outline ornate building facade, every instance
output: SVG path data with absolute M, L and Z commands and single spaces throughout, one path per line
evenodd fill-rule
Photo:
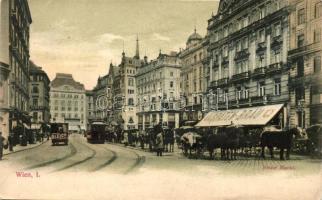
M 202 118 L 203 106 L 203 95 L 206 91 L 207 87 L 206 80 L 204 74 L 205 74 L 204 69 L 205 71 L 207 65 L 204 65 L 204 62 L 207 57 L 207 47 L 204 43 L 203 39 L 195 30 L 193 34 L 189 36 L 188 40 L 187 40 L 185 49 L 179 53 L 179 57 L 182 65 L 181 69 L 180 78 L 180 82 L 182 106 L 181 121 L 187 121 L 185 120 L 193 121 L 197 121 Z
M 288 86 L 289 78 L 287 61 L 289 30 L 287 1 L 279 0 L 248 0 L 244 1 L 224 0 L 220 0 L 219 9 L 217 14 L 208 20 L 208 28 L 207 39 L 209 43 L 207 60 L 209 68 L 206 72 L 209 71 L 209 79 L 207 97 L 207 102 L 205 106 L 207 110 L 226 110 L 245 107 L 250 107 L 273 104 L 284 104 L 283 109 L 273 121 L 283 127 L 289 126 L 289 118 L 288 114 L 290 111 L 288 102 L 289 98 Z
M 87 121 L 88 125 L 87 123 L 87 129 L 89 124 L 92 120 L 96 119 L 95 118 L 95 107 L 93 95 L 93 91 L 89 90 L 86 90 L 85 94 L 86 96 L 86 111 Z
M 29 77 L 29 45 L 30 25 L 32 21 L 28 3 L 28 0 L 1 0 L 0 3 L 0 66 L 0 110 L 1 114 L 0 119 L 0 130 L 6 138 L 9 134 L 9 132 L 15 132 L 22 135 L 22 131 L 17 132 L 17 128 L 23 129 L 30 128 L 29 105 L 29 91 L 28 87 Z
M 322 15 L 322 2 L 319 0 L 290 0 L 291 13 L 289 18 L 291 26 L 290 31 L 290 41 L 289 62 L 291 66 L 290 74 L 291 78 L 290 82 L 291 106 L 291 124 L 306 128 L 313 124 L 322 123 L 322 77 L 321 64 L 322 48 L 321 39 Z
M 111 73 L 112 88 L 111 93 L 113 98 L 111 106 L 112 113 L 111 118 L 114 124 L 116 123 L 121 124 L 121 127 L 123 130 L 136 129 L 138 124 L 136 113 L 136 86 L 135 77 L 138 69 L 141 65 L 143 61 L 140 59 L 139 52 L 139 42 L 137 38 L 136 52 L 134 57 L 127 57 L 123 51 L 121 63 L 117 66 L 110 65 L 110 69 L 109 74 Z
M 87 123 L 86 98 L 84 85 L 74 80 L 71 74 L 57 73 L 55 79 L 51 82 L 50 87 L 50 104 L 51 122 L 63 122 L 69 124 L 69 130 L 74 131 L 87 130 Z
M 31 121 L 31 129 L 34 129 L 38 131 L 45 131 L 47 128 L 50 121 L 50 112 L 49 101 L 50 81 L 46 73 L 41 69 L 43 68 L 36 66 L 31 60 L 30 63 L 30 78 L 29 87 L 30 103 L 29 101 L 30 107 L 30 116 L 32 116 Z
M 144 58 L 144 63 L 139 68 L 136 75 L 137 99 L 137 105 L 138 127 L 139 130 L 144 130 L 159 123 L 160 123 L 171 128 L 179 128 L 180 86 L 180 76 L 181 64 L 176 52 L 173 52 L 169 55 L 160 53 L 158 58 L 149 62 L 147 61 L 147 57 Z

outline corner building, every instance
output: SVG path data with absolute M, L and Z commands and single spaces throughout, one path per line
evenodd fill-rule
M 50 81 L 45 71 L 42 70 L 42 68 L 36 65 L 31 61 L 30 62 L 30 79 L 29 86 L 30 102 L 30 107 L 31 125 L 31 129 L 43 132 L 47 131 L 50 120 L 49 94 L 50 88 Z
M 74 80 L 71 74 L 57 73 L 55 79 L 51 82 L 50 87 L 50 104 L 51 122 L 69 123 L 69 131 L 76 131 L 87 130 L 87 102 L 84 85 Z
M 176 52 L 173 52 L 169 55 L 160 53 L 156 60 L 148 61 L 146 56 L 144 59 L 144 63 L 139 67 L 136 75 L 137 99 L 137 106 L 138 128 L 140 130 L 144 130 L 160 123 L 171 128 L 179 128 L 180 98 L 180 77 L 181 63 Z
M 238 108 L 252 107 L 264 105 L 284 104 L 283 108 L 273 120 L 274 124 L 279 125 L 283 128 L 289 125 L 289 99 L 288 84 L 289 80 L 287 60 L 287 56 L 289 44 L 289 27 L 288 16 L 289 12 L 287 2 L 282 0 L 247 0 L 243 1 L 229 0 L 221 0 L 219 6 L 218 13 L 208 20 L 208 32 L 206 37 L 209 43 L 208 54 L 209 77 L 207 100 L 207 110 L 228 110 Z
M 180 96 L 182 104 L 181 106 L 182 110 L 180 119 L 181 122 L 188 121 L 198 121 L 202 118 L 204 109 L 203 105 L 204 95 L 206 91 L 207 87 L 207 81 L 209 81 L 209 77 L 206 78 L 205 74 L 206 74 L 205 70 L 207 65 L 204 64 L 207 58 L 207 46 L 203 37 L 199 35 L 196 30 L 189 36 L 186 44 L 186 48 L 179 53 L 179 57 L 181 61 L 180 86 L 181 92 Z
M 10 132 L 14 133 L 15 138 L 17 139 L 19 135 L 24 133 L 26 129 L 30 129 L 29 104 L 29 60 L 30 56 L 29 49 L 30 27 L 32 20 L 28 2 L 27 0 L 0 0 L 0 131 L 2 131 L 4 138 L 8 136 Z

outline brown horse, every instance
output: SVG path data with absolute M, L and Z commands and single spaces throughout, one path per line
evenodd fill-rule
M 270 151 L 271 158 L 274 158 L 273 152 L 273 148 L 276 147 L 280 149 L 280 159 L 284 161 L 284 151 L 286 148 L 286 159 L 290 159 L 290 151 L 292 146 L 293 136 L 300 137 L 302 136 L 302 132 L 296 127 L 285 131 L 279 130 L 264 130 L 261 135 L 261 140 L 260 145 L 262 149 L 262 153 L 261 154 L 262 158 L 265 158 L 265 147 L 268 147 Z

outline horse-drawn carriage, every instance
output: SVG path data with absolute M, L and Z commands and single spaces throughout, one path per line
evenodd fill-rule
M 280 150 L 280 159 L 284 159 L 284 150 L 286 150 L 286 158 L 289 159 L 290 151 L 293 141 L 293 137 L 302 138 L 302 132 L 299 128 L 294 128 L 287 130 L 283 130 L 270 125 L 262 127 L 256 126 L 250 127 L 231 124 L 226 126 L 210 127 L 204 128 L 197 131 L 189 131 L 183 134 L 180 141 L 183 152 L 187 155 L 189 150 L 190 157 L 193 151 L 199 157 L 203 155 L 203 152 L 208 151 L 211 159 L 213 159 L 217 149 L 220 149 L 220 159 L 236 159 L 237 155 L 248 156 L 260 156 L 265 159 L 265 147 L 269 148 L 271 157 L 274 157 L 273 148 L 276 147 Z

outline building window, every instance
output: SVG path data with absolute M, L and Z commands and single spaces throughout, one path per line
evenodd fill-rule
M 33 112 L 33 118 L 34 122 L 37 122 L 38 116 L 38 112 Z
M 246 87 L 245 86 L 243 93 L 243 95 L 244 99 L 248 99 L 249 97 L 249 89 Z
M 259 59 L 258 61 L 259 63 L 258 62 L 259 66 L 260 67 L 265 67 L 265 57 L 266 56 L 262 55 L 257 58 Z
M 171 70 L 170 75 L 172 78 L 174 74 Z
M 229 98 L 228 100 L 229 97 L 228 96 L 228 90 L 225 90 L 223 94 L 223 100 L 224 102 L 228 102 Z
M 226 57 L 228 56 L 228 47 L 226 45 L 223 50 L 223 56 Z
M 279 63 L 280 61 L 280 52 L 276 51 L 275 52 L 273 56 L 273 63 Z
M 237 87 L 236 90 L 236 100 L 240 100 L 242 98 L 242 94 L 241 87 Z
M 33 106 L 37 107 L 38 105 L 38 99 L 33 99 Z
M 322 72 L 321 71 L 321 56 L 318 56 L 314 58 L 314 73 Z
M 197 98 L 198 97 L 194 96 L 194 104 L 197 104 L 198 103 Z
M 320 16 L 320 2 L 319 2 L 315 4 L 315 8 L 314 13 L 315 18 L 319 18 Z
M 321 33 L 320 29 L 315 29 L 314 32 L 314 42 L 320 42 L 321 37 Z
M 297 76 L 302 77 L 304 74 L 304 60 L 302 56 L 297 62 Z
M 265 83 L 263 82 L 259 82 L 258 85 L 258 96 L 265 96 Z
M 303 8 L 299 10 L 298 11 L 298 25 L 303 24 L 305 21 L 305 9 Z
M 170 81 L 170 88 L 173 88 L 174 86 L 174 82 L 172 81 Z
M 302 102 L 305 98 L 305 90 L 303 86 L 296 88 L 295 91 L 295 95 L 296 105 L 299 105 L 300 99 Z
M 275 79 L 274 84 L 274 95 L 277 96 L 281 95 L 281 79 Z
M 240 52 L 241 50 L 241 41 L 239 41 L 241 40 L 237 41 L 236 48 L 237 48 L 237 52 Z
M 274 36 L 280 36 L 281 34 L 281 25 L 282 24 L 278 23 L 274 25 Z
M 302 34 L 298 35 L 298 37 L 297 46 L 300 47 L 304 46 L 304 34 Z
M 265 7 L 264 6 L 260 8 L 260 17 L 259 15 L 260 19 L 263 19 L 265 16 Z
M 38 87 L 36 86 L 35 85 L 32 89 L 32 93 L 39 93 Z
M 133 106 L 134 105 L 134 101 L 133 98 L 129 98 L 128 101 L 128 105 Z
M 134 86 L 134 82 L 133 78 L 129 78 L 128 81 L 129 86 Z

